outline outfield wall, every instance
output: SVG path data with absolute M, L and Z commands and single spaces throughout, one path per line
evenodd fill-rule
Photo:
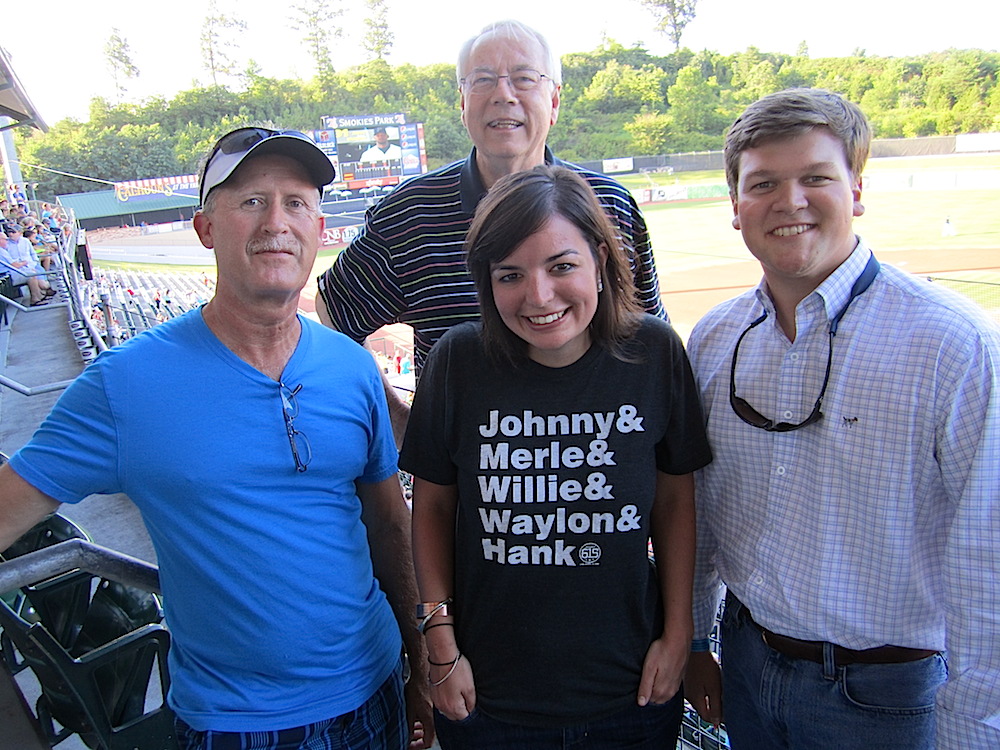
M 876 139 L 871 143 L 871 158 L 1000 152 L 1000 133 L 978 133 L 945 136 L 893 139 Z M 594 171 L 610 174 L 653 172 L 672 172 L 716 170 L 725 168 L 722 150 L 608 159 L 600 161 L 582 162 L 581 166 Z

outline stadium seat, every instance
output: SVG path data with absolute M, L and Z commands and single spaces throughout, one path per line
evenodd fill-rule
M 51 748 L 75 733 L 93 750 L 175 750 L 173 715 L 164 702 L 170 684 L 166 660 L 170 642 L 159 600 L 154 594 L 92 575 L 82 570 L 72 570 L 21 589 L 18 599 L 0 598 L 0 625 L 3 629 L 5 662 L 13 669 L 31 668 L 42 690 L 35 707 L 38 725 Z M 25 554 L 34 546 L 48 547 L 50 537 L 36 527 L 4 554 Z M 157 693 L 154 709 L 146 711 L 147 696 Z
M 53 513 L 37 524 L 0 555 L 0 561 L 7 560 L 72 539 L 92 540 L 76 523 L 58 513 Z M 62 605 L 58 617 L 55 612 L 49 622 L 50 629 L 55 631 L 60 640 L 67 640 L 71 637 L 67 630 L 72 628 L 72 622 L 80 622 L 85 611 L 87 597 L 82 591 L 77 593 L 75 606 Z M 30 618 L 27 594 L 28 589 L 22 589 L 10 592 L 1 592 L 0 596 L 17 615 Z M 0 632 L 0 651 L 12 673 L 16 674 L 26 666 L 16 658 L 16 652 L 6 632 Z M 7 458 L 0 454 L 0 464 Z

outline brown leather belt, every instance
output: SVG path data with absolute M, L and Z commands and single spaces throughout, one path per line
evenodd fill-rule
M 854 650 L 834 645 L 834 659 L 837 666 L 859 663 L 868 664 L 886 664 L 912 662 L 934 655 L 937 651 L 887 645 L 864 650 Z M 807 660 L 818 663 L 823 663 L 823 642 L 801 640 L 774 633 L 757 625 L 764 641 L 770 648 L 788 657 Z
M 791 658 L 806 660 L 822 664 L 823 656 L 824 642 L 802 640 L 778 634 L 764 628 L 753 619 L 751 613 L 730 590 L 727 594 L 727 606 L 740 606 L 739 617 L 747 619 L 761 634 L 764 642 L 771 649 Z M 860 663 L 865 664 L 883 664 L 904 663 L 920 660 L 938 653 L 934 650 L 918 649 L 888 645 L 864 650 L 854 650 L 839 646 L 834 644 L 834 661 L 837 666 Z

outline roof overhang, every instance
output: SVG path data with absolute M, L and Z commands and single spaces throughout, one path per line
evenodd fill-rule
M 0 130 L 21 126 L 30 127 L 35 127 L 44 132 L 49 129 L 31 101 L 13 69 L 7 51 L 0 47 L 0 116 L 10 117 L 14 122 L 0 128 Z

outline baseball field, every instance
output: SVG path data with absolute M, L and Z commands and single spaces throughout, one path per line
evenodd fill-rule
M 957 285 L 1000 316 L 1000 154 L 983 156 L 913 157 L 872 160 L 864 176 L 872 187 L 861 193 L 866 214 L 855 220 L 855 229 L 868 243 L 879 258 L 919 275 L 982 283 Z M 664 301 L 675 326 L 684 338 L 697 320 L 712 306 L 759 282 L 760 268 L 744 246 L 740 233 L 731 227 L 732 209 L 728 200 L 718 201 L 668 203 L 643 206 L 652 238 Z M 649 183 L 650 177 L 636 175 L 622 181 L 635 188 Z M 725 183 L 723 173 L 701 173 L 705 182 Z M 980 189 L 964 189 L 955 185 L 983 185 Z M 664 183 L 672 177 L 654 175 Z

